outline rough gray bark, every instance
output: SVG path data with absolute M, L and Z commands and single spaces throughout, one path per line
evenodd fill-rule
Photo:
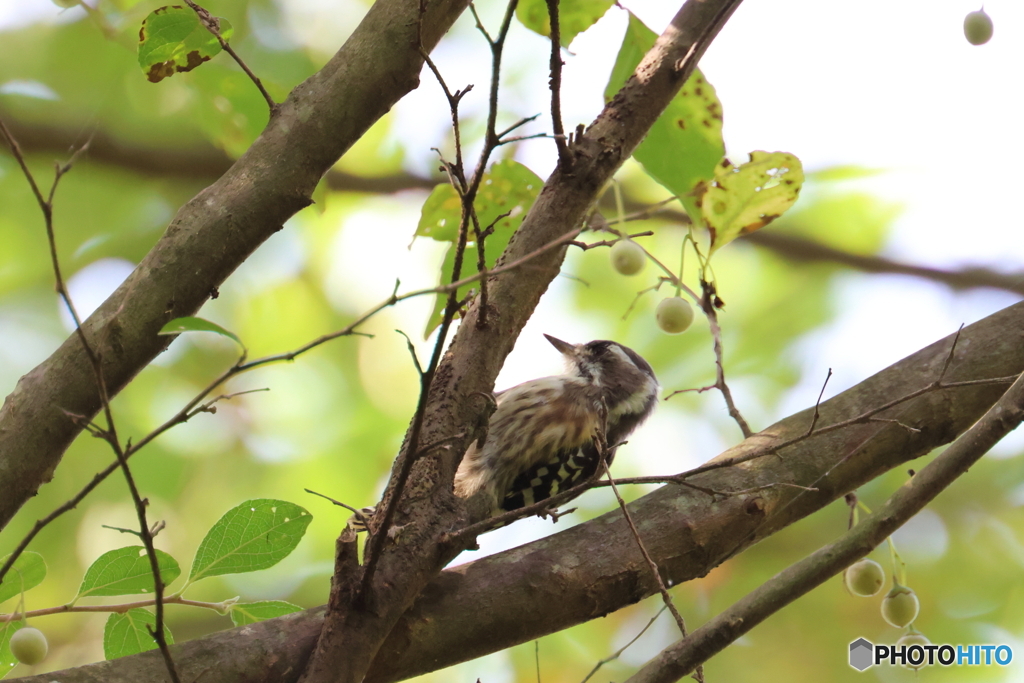
M 384 683 L 418 675 L 521 643 L 615 611 L 653 594 L 657 588 L 617 510 L 589 522 L 513 550 L 447 570 L 431 581 L 386 639 L 367 675 L 368 682 Z M 894 423 L 870 422 L 805 440 L 775 455 L 699 476 L 694 483 L 725 490 L 775 483 L 814 484 L 819 493 L 798 493 L 782 486 L 713 502 L 707 495 L 672 484 L 634 502 L 630 507 L 645 542 L 666 578 L 674 584 L 704 575 L 721 562 L 877 476 L 954 439 L 983 414 L 1007 387 L 992 384 L 932 392 L 893 409 L 883 416 L 921 430 L 915 434 Z M 183 677 L 229 683 L 244 683 L 268 673 L 274 681 L 295 682 L 319 635 L 323 607 L 219 633 L 173 647 Z M 1024 370 L 1024 303 L 1017 304 L 964 329 L 945 381 L 960 381 L 1012 375 Z M 946 337 L 822 404 L 819 428 L 864 414 L 879 404 L 928 385 L 939 376 L 953 337 Z M 134 683 L 157 679 L 165 673 L 159 653 L 151 653 L 25 679 L 31 681 Z M 717 460 L 741 455 L 807 432 L 811 409 L 785 419 L 720 455 Z

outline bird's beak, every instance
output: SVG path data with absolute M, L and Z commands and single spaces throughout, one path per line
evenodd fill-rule
M 562 354 L 566 356 L 571 356 L 575 355 L 575 345 L 568 343 L 546 334 L 544 334 L 545 338 Z

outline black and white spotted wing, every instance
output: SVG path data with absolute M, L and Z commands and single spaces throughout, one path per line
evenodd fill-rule
M 575 486 L 594 474 L 598 466 L 599 456 L 593 443 L 587 443 L 580 448 L 559 450 L 552 459 L 537 464 L 519 474 L 514 480 L 501 505 L 502 510 L 510 511 L 534 504 Z

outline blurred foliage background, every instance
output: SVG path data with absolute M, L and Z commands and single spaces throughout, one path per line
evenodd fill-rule
M 146 82 L 134 56 L 139 23 L 159 2 L 100 0 L 88 12 L 34 0 L 0 18 L 0 114 L 25 146 L 36 177 L 47 186 L 54 161 L 93 137 L 93 148 L 62 181 L 55 202 L 59 255 L 78 307 L 87 313 L 116 286 L 152 246 L 180 205 L 204 187 L 259 134 L 267 119 L 266 104 L 226 55 L 157 85 Z M 400 328 L 424 355 L 432 342 L 421 338 L 433 300 L 425 296 L 383 311 L 362 329 L 375 336 L 340 338 L 295 360 L 236 377 L 224 390 L 270 389 L 231 400 L 160 437 L 132 462 L 152 517 L 168 523 L 156 544 L 187 566 L 202 535 L 225 511 L 249 497 L 281 498 L 305 506 L 315 518 L 296 552 L 270 571 L 205 580 L 186 595 L 199 600 L 285 599 L 305 607 L 326 600 L 334 540 L 347 514 L 302 491 L 306 486 L 356 506 L 375 503 L 415 405 L 418 382 Z M 421 85 L 336 165 L 349 178 L 321 188 L 316 205 L 300 213 L 238 270 L 200 313 L 242 337 L 252 357 L 290 350 L 343 325 L 392 293 L 436 284 L 444 246 L 412 235 L 430 186 L 441 181 L 434 147 L 451 156 L 447 105 L 426 72 Z M 942 284 L 853 272 L 831 262 L 795 262 L 741 239 L 716 257 L 728 380 L 754 429 L 813 403 L 829 366 L 837 371 L 826 398 L 923 345 L 1020 298 L 1014 292 L 954 292 Z M 923 607 L 916 626 L 935 643 L 1008 643 L 1024 658 L 1024 463 L 1019 440 L 1000 447 L 900 532 L 896 539 Z M 1021 250 L 1005 233 L 980 238 L 955 225 L 921 225 L 920 194 L 901 174 L 913 160 L 878 159 L 892 170 L 875 176 L 844 165 L 873 164 L 842 149 L 808 144 L 793 151 L 812 172 L 797 208 L 767 230 L 807 238 L 856 255 L 886 255 L 955 270 L 958 252 L 1020 274 Z M 709 385 L 715 378 L 710 336 L 701 320 L 683 336 L 659 333 L 652 312 L 665 291 L 647 294 L 624 316 L 639 291 L 656 284 L 652 267 L 632 280 L 613 273 L 604 249 L 572 252 L 499 378 L 497 389 L 559 369 L 541 331 L 575 342 L 609 337 L 633 347 L 651 362 L 667 391 Z M 836 578 L 770 619 L 706 665 L 708 680 L 745 680 L 769 670 L 792 680 L 915 680 L 914 672 L 883 667 L 859 675 L 846 665 L 847 644 L 858 637 L 892 643 L 900 634 L 880 620 L 878 598 L 852 598 Z M 0 154 L 0 393 L 5 394 L 71 332 L 56 300 L 40 211 L 6 148 Z M 211 0 L 206 7 L 235 25 L 234 46 L 278 100 L 328 59 L 367 9 L 360 0 Z M 636 635 L 661 604 L 653 597 L 614 615 L 421 679 L 497 683 L 536 680 L 573 682 Z M 133 541 L 100 525 L 133 527 L 135 515 L 122 480 L 114 475 L 76 509 L 48 527 L 31 547 L 48 559 L 49 578 L 25 597 L 29 610 L 63 604 L 75 595 L 84 570 L 101 553 Z M 741 438 L 717 393 L 681 394 L 667 402 L 615 460 L 619 476 L 674 473 L 702 462 Z M 238 356 L 232 341 L 194 333 L 179 338 L 112 403 L 121 434 L 137 438 L 162 423 Z M 846 530 L 847 508 L 837 503 L 672 593 L 693 628 L 772 575 Z M 763 148 L 786 143 L 757 122 L 781 114 L 810 128 L 830 125 L 799 104 L 825 85 L 785 70 L 789 85 L 758 112 L 728 99 L 745 87 L 736 70 L 756 76 L 763 69 L 735 51 L 751 31 L 764 30 L 762 16 L 742 9 L 701 66 L 723 100 L 728 153 L 741 160 L 750 149 L 734 146 L 729 130 L 735 115 L 739 141 L 764 135 Z M 615 9 L 566 53 L 566 127 L 590 120 L 597 112 L 625 15 Z M 467 13 L 434 55 L 452 88 L 477 85 L 462 107 L 469 152 L 477 150 L 484 117 L 488 54 Z M 105 444 L 84 434 L 70 449 L 55 476 L 0 536 L 0 557 L 10 551 L 38 519 L 71 496 L 113 457 Z M 507 52 L 499 127 L 546 110 L 546 42 L 515 25 Z M 33 620 L 50 638 L 51 654 L 36 673 L 100 660 L 103 614 L 69 614 Z M 558 523 L 525 521 L 482 538 L 482 549 L 455 562 L 522 543 L 611 509 L 611 495 L 600 489 L 579 500 L 579 511 Z M 595 680 L 622 679 L 677 636 L 664 614 L 638 642 L 599 672 Z M 178 642 L 231 625 L 227 618 L 200 609 L 170 606 L 167 621 Z M 635 225 L 656 233 L 644 242 L 665 263 L 676 264 L 684 228 L 657 217 Z M 926 671 L 919 676 L 936 680 L 1020 680 L 1021 664 Z M 899 103 L 868 107 L 868 91 L 850 105 L 864 125 L 911 138 L 916 133 L 889 120 Z M 500 150 L 545 177 L 554 166 L 551 140 L 535 140 Z M 667 195 L 632 162 L 619 175 L 630 202 L 657 202 Z M 952 189 L 973 193 L 967 161 L 950 155 L 946 186 L 927 185 L 933 199 Z M 979 126 L 950 103 L 950 148 L 970 149 Z M 801 54 L 800 30 L 786 27 L 784 2 L 773 30 L 792 44 L 775 46 L 777 63 Z M 896 470 L 858 492 L 868 505 L 881 503 L 907 476 Z M 638 2 L 633 9 L 660 31 L 663 8 Z M 959 30 L 959 4 L 946 3 L 931 11 Z M 1011 212 L 1013 198 L 993 193 L 983 210 Z M 486 1 L 478 6 L 485 22 L 496 25 L 504 6 Z M 1002 150 L 1022 152 L 1019 130 L 1005 129 Z M 913 58 L 879 48 L 898 73 Z M 854 59 L 838 44 L 827 59 Z M 523 133 L 547 131 L 543 116 Z M 1003 167 L 993 184 L 1020 172 Z M 941 97 L 909 88 L 908 97 Z

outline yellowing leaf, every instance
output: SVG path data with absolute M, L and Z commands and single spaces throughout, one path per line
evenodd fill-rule
M 804 179 L 802 166 L 798 158 L 788 153 L 756 151 L 751 153 L 749 162 L 736 167 L 725 158 L 716 168 L 713 181 L 699 194 L 702 216 L 711 236 L 711 253 L 739 236 L 762 228 L 790 208 L 796 201 Z
M 220 42 L 207 28 L 191 8 L 179 6 L 165 6 L 151 12 L 143 22 L 139 33 L 139 63 L 148 80 L 155 83 L 176 73 L 190 71 L 219 53 L 222 49 Z M 231 37 L 233 30 L 228 20 L 215 17 L 220 35 L 226 42 Z
M 578 34 L 586 30 L 600 19 L 613 4 L 613 0 L 559 0 L 559 34 L 562 47 L 567 47 Z M 522 24 L 531 30 L 545 37 L 550 36 L 551 30 L 549 12 L 546 0 L 520 0 L 516 8 L 516 16 Z

